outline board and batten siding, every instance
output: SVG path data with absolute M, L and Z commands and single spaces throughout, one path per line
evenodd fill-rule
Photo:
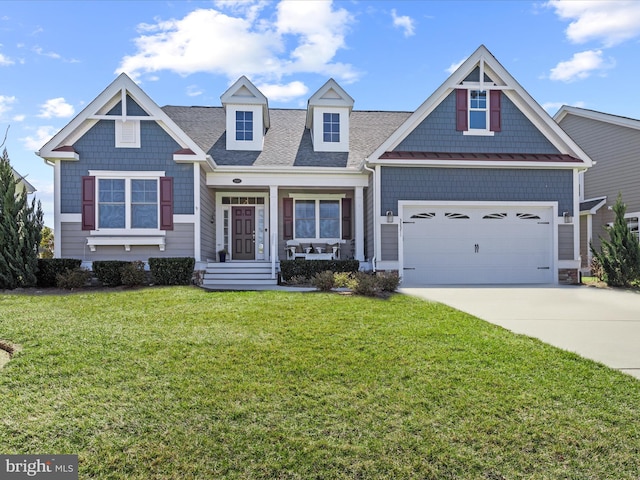
M 640 131 L 635 129 L 591 119 L 567 114 L 559 124 L 567 133 L 596 163 L 584 173 L 584 198 L 588 199 L 607 196 L 607 204 L 611 206 L 615 203 L 618 193 L 622 193 L 622 200 L 627 206 L 627 212 L 635 212 L 640 211 Z M 613 221 L 613 213 L 605 222 Z M 594 237 L 600 233 L 593 229 Z
M 74 258 L 86 261 L 107 260 L 146 261 L 151 257 L 194 257 L 194 231 L 193 224 L 174 223 L 174 230 L 166 231 L 165 244 L 165 251 L 160 251 L 158 246 L 132 246 L 128 253 L 122 245 L 114 246 L 97 246 L 95 252 L 91 252 L 87 244 L 88 232 L 81 230 L 81 224 L 62 222 L 61 227 L 61 236 L 64 240 L 61 249 L 61 258 Z
M 380 215 L 384 215 L 388 209 L 398 213 L 398 200 L 462 201 L 487 202 L 493 201 L 510 202 L 558 202 L 558 211 L 573 214 L 573 174 L 572 170 L 514 169 L 451 168 L 419 167 L 385 167 L 381 168 L 381 204 Z

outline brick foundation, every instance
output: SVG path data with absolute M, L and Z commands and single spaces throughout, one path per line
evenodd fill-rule
M 558 280 L 559 284 L 570 285 L 576 285 L 580 283 L 579 269 L 558 269 Z

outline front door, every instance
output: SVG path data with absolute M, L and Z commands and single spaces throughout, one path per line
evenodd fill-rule
M 255 260 L 255 207 L 251 206 L 234 206 L 232 209 L 232 259 L 239 260 Z

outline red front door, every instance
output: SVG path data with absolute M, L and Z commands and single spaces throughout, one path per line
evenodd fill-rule
M 237 206 L 232 208 L 232 259 L 239 260 L 255 260 L 255 207 L 251 206 Z

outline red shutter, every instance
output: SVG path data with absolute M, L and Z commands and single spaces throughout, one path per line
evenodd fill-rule
M 490 130 L 496 132 L 501 132 L 501 92 L 498 90 L 490 90 Z
M 283 198 L 283 237 L 285 240 L 289 240 L 293 239 L 293 198 Z
M 352 218 L 351 214 L 352 206 L 352 198 L 342 198 L 342 239 L 348 240 L 352 239 Z
M 468 130 L 468 109 L 467 105 L 468 91 L 465 89 L 456 89 L 456 131 L 464 131 Z
M 81 186 L 81 195 L 82 199 L 81 204 L 81 209 L 82 221 L 81 226 L 82 230 L 95 230 L 96 223 L 95 220 L 95 177 L 91 176 L 83 176 Z
M 160 230 L 173 230 L 173 177 L 160 177 Z

